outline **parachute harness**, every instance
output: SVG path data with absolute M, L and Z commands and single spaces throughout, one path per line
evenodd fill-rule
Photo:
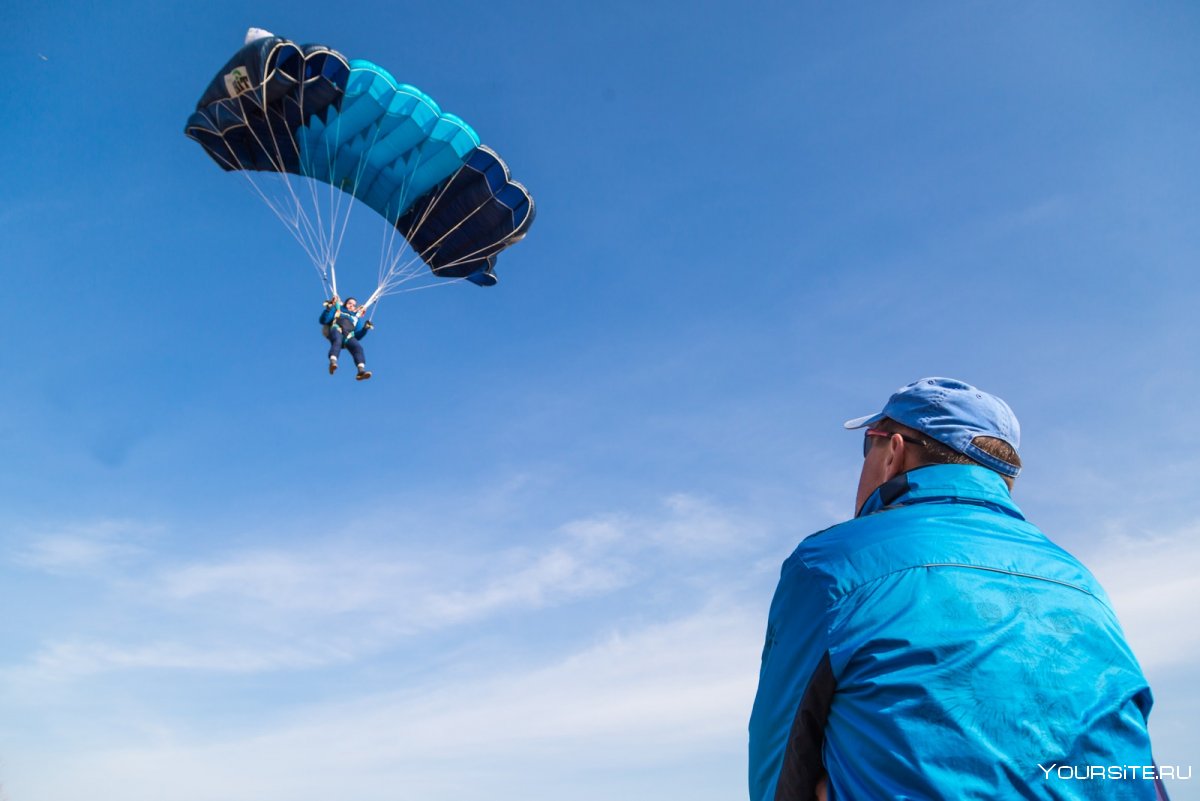
M 344 313 L 342 308 L 339 304 L 335 311 L 334 316 L 330 324 L 331 327 L 336 326 L 342 331 L 344 339 L 351 339 L 355 338 L 358 320 L 361 315 L 357 315 L 348 312 Z M 342 327 L 338 321 L 343 317 L 348 317 L 352 322 L 349 330 Z

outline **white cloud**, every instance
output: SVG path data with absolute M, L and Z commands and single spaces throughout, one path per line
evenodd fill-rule
M 638 516 L 627 514 L 595 516 L 570 522 L 561 529 L 573 539 L 589 546 L 622 551 L 629 554 L 653 550 L 675 557 L 703 560 L 727 558 L 730 553 L 745 552 L 761 544 L 767 527 L 761 521 L 721 506 L 708 499 L 692 494 L 679 492 L 663 497 L 659 512 Z
M 516 609 L 539 608 L 616 589 L 625 584 L 628 569 L 620 554 L 612 554 L 611 543 L 586 537 L 569 536 L 543 550 L 518 548 L 472 554 L 430 550 L 419 554 L 376 546 L 348 544 L 334 551 L 322 546 L 304 551 L 262 551 L 162 571 L 151 585 L 152 592 L 181 605 L 197 604 L 242 605 L 256 610 L 251 618 L 300 616 L 309 621 L 360 615 L 371 617 L 387 616 L 394 631 L 413 631 L 451 626 Z
M 705 557 L 721 557 L 731 551 L 743 550 L 759 543 L 763 535 L 763 526 L 759 522 L 735 516 L 704 499 L 684 493 L 676 493 L 665 499 L 664 505 L 668 513 L 663 520 L 649 521 L 644 525 L 653 542 L 664 549 Z
M 609 592 L 625 585 L 630 571 L 624 560 L 596 556 L 588 553 L 594 549 L 586 546 L 578 551 L 568 547 L 558 547 L 510 570 L 489 577 L 476 589 L 433 593 L 420 603 L 422 619 L 443 625 L 477 619 L 511 608 L 539 608 L 563 601 Z
M 1106 538 L 1084 554 L 1084 560 L 1109 594 L 1129 641 L 1142 665 L 1147 670 L 1195 663 L 1200 657 L 1200 627 L 1182 623 L 1200 603 L 1200 525 L 1193 524 L 1165 537 L 1161 535 L 1139 539 L 1127 536 Z
M 28 800 L 95 796 L 95 788 L 117 788 L 122 801 L 171 801 L 353 798 L 357 801 L 489 797 L 601 799 L 615 798 L 626 779 L 705 754 L 728 765 L 721 771 L 732 792 L 740 791 L 747 715 L 753 694 L 761 632 L 757 613 L 740 608 L 710 608 L 681 619 L 610 636 L 581 651 L 542 666 L 493 674 L 488 664 L 476 664 L 399 692 L 293 711 L 285 722 L 269 722 L 260 733 L 187 740 L 163 726 L 144 727 L 161 733 L 149 740 L 56 757 L 56 770 L 14 778 L 12 789 Z
M 206 598 L 239 599 L 277 609 L 325 614 L 332 614 L 369 609 L 385 603 L 391 588 L 408 586 L 419 577 L 422 568 L 393 556 L 332 553 L 322 547 L 301 552 L 265 551 L 240 554 L 228 559 L 187 565 L 162 571 L 155 582 L 159 593 L 176 601 L 198 601 Z
M 99 524 L 80 534 L 36 538 L 22 553 L 22 565 L 39 570 L 86 569 L 107 583 L 91 589 L 95 620 L 107 619 L 103 634 L 69 625 L 48 624 L 24 662 L 4 671 L 10 681 L 41 686 L 107 672 L 146 670 L 192 670 L 216 674 L 301 670 L 365 659 L 437 631 L 521 615 L 554 608 L 585 599 L 622 594 L 625 603 L 638 604 L 643 583 L 652 582 L 656 603 L 696 605 L 730 583 L 704 581 L 714 564 L 732 554 L 752 553 L 751 544 L 761 536 L 761 527 L 696 496 L 677 494 L 667 497 L 655 515 L 609 514 L 571 520 L 548 533 L 534 532 L 511 538 L 526 545 L 493 549 L 465 547 L 466 537 L 431 543 L 418 553 L 410 544 L 348 537 L 333 545 L 326 540 L 285 549 L 263 548 L 179 563 L 150 548 L 132 545 L 131 524 Z
M 146 551 L 142 542 L 159 532 L 159 528 L 127 520 L 106 520 L 89 523 L 63 526 L 51 532 L 36 529 L 10 550 L 10 560 L 18 566 L 52 574 L 95 574 L 138 557 Z
M 220 673 L 254 672 L 302 667 L 314 667 L 336 660 L 336 654 L 315 651 L 310 647 L 239 650 L 235 649 L 194 646 L 173 642 L 154 642 L 132 646 L 121 646 L 102 642 L 73 641 L 52 644 L 36 654 L 32 672 L 43 677 L 67 678 L 120 669 L 176 669 L 197 670 Z

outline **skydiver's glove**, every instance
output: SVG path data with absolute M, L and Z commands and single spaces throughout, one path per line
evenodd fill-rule
M 374 328 L 374 323 L 368 320 L 365 324 L 365 329 L 369 330 Z
M 323 302 L 323 306 L 326 308 L 332 308 L 334 304 L 335 303 L 331 300 L 327 300 Z

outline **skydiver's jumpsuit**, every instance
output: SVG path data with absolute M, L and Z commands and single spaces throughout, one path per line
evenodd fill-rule
M 331 343 L 329 354 L 331 358 L 336 357 L 343 348 L 350 351 L 356 365 L 365 365 L 365 355 L 360 340 L 365 337 L 369 330 L 365 319 L 362 319 L 362 312 L 352 313 L 339 303 L 334 306 L 326 307 L 320 315 L 319 321 L 325 328 L 325 335 Z

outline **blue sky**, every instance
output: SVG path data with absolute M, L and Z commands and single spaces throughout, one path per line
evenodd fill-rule
M 121 1 L 0 6 L 5 191 L 0 197 L 3 277 L 15 318 L 3 359 L 0 573 L 0 799 L 456 800 L 486 791 L 492 799 L 733 798 L 744 796 L 745 741 L 766 612 L 780 563 L 802 537 L 849 516 L 861 453 L 841 421 L 875 411 L 895 388 L 923 375 L 955 375 L 1007 398 L 1023 422 L 1025 471 L 1014 495 L 1028 516 L 1093 569 L 1108 589 L 1158 698 L 1151 722 L 1159 763 L 1188 766 L 1196 760 L 1200 506 L 1197 354 L 1200 10 L 1188 3 L 865 4 L 851 10 L 820 3 L 465 3 L 439 5 L 210 2 L 183 6 Z M 181 131 L 196 99 L 251 25 L 376 61 L 469 121 L 537 197 L 539 216 L 528 238 L 500 259 L 495 289 L 459 284 L 384 299 L 366 348 L 376 378 L 365 384 L 324 372 L 320 286 L 302 251 L 241 181 L 218 170 Z M 339 285 L 365 295 L 379 255 L 365 219 L 339 259 Z M 1175 799 L 1200 798 L 1194 781 L 1171 787 Z

